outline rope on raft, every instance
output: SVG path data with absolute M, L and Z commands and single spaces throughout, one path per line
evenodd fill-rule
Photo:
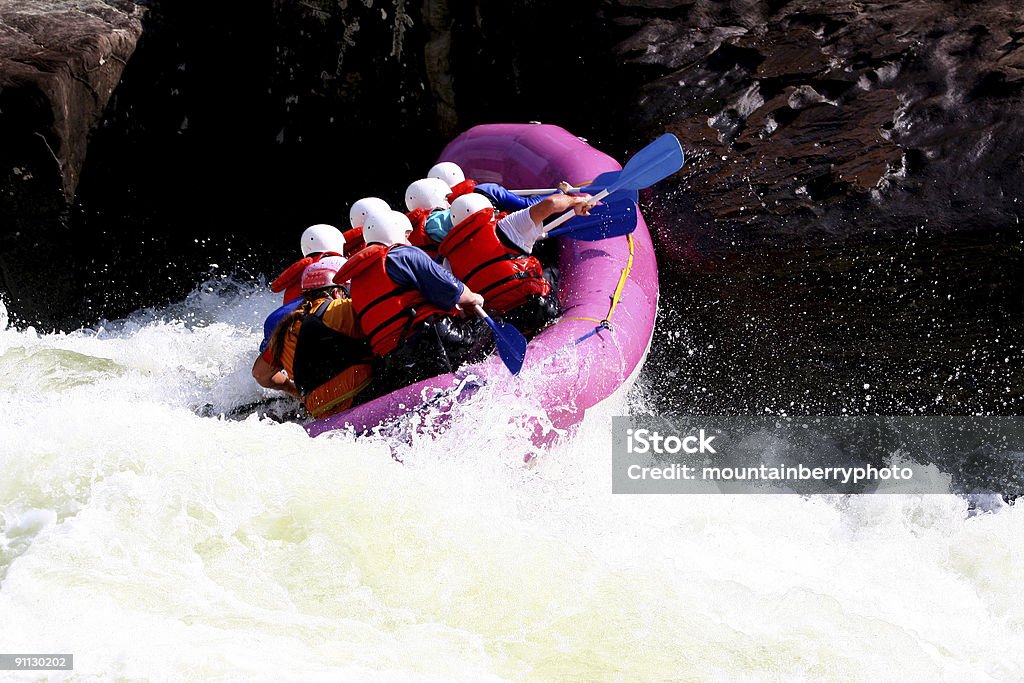
M 626 237 L 629 249 L 629 255 L 625 266 L 622 270 L 617 284 L 613 292 L 610 296 L 611 303 L 605 318 L 599 320 L 591 317 L 565 317 L 556 322 L 573 321 L 589 321 L 597 324 L 594 329 L 573 342 L 575 346 L 605 330 L 612 331 L 611 320 L 616 309 L 621 300 L 622 292 L 632 268 L 634 256 L 634 242 L 632 234 L 627 234 Z

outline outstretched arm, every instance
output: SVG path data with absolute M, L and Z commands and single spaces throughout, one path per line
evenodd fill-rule
M 575 195 L 555 194 L 547 197 L 542 201 L 532 206 L 529 210 L 531 219 L 538 225 L 551 216 L 571 209 L 578 215 L 589 215 L 591 196 L 586 194 Z
M 497 225 L 507 238 L 526 253 L 531 253 L 535 243 L 545 232 L 543 221 L 551 216 L 571 209 L 578 215 L 588 215 L 590 208 L 591 195 L 576 195 L 556 194 L 545 197 L 541 202 L 530 207 L 513 213 L 500 220 Z

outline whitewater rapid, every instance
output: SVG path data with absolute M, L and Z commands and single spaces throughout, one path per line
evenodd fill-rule
M 301 426 L 251 415 L 241 420 L 207 417 L 271 397 L 248 374 L 266 315 L 277 303 L 262 287 L 223 280 L 205 284 L 179 304 L 87 330 L 54 334 L 12 328 L 0 308 L 0 653 L 74 653 L 74 670 L 22 678 L 193 680 L 603 680 L 790 679 L 892 680 L 910 672 L 919 680 L 1020 680 L 1024 675 L 1024 505 L 1006 506 L 992 514 L 970 514 L 965 500 L 951 495 L 830 497 L 766 496 L 612 496 L 610 416 L 644 408 L 642 389 L 609 401 L 590 413 L 582 427 L 525 465 L 530 440 L 509 416 L 538 410 L 483 392 L 457 411 L 453 428 L 438 437 L 308 438 Z

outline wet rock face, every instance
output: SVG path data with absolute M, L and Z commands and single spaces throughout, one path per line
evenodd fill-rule
M 75 250 L 75 241 L 69 225 L 69 207 L 77 189 L 90 131 L 97 124 L 141 33 L 141 11 L 133 2 L 86 0 L 72 4 L 41 0 L 4 0 L 0 2 L 0 288 L 13 298 L 23 317 L 45 319 L 51 315 L 36 294 L 40 292 L 71 292 L 74 278 L 67 266 L 41 268 L 25 267 L 38 261 L 42 254 L 68 254 Z
M 636 101 L 639 129 L 666 127 L 679 135 L 692 160 L 673 186 L 659 187 L 659 194 L 673 196 L 684 189 L 699 223 L 735 227 L 747 234 L 804 235 L 817 231 L 839 234 L 922 227 L 944 230 L 1013 225 L 1020 208 L 1018 201 L 1024 182 L 1024 124 L 1019 115 L 1024 89 L 1024 18 L 1014 2 L 814 2 L 728 3 L 619 0 L 608 10 L 612 23 L 630 34 L 616 48 L 630 70 L 646 80 Z
M 88 0 L 73 5 L 35 0 L 0 1 L 0 57 L 3 61 L 0 78 L 5 103 L 14 109 L 13 116 L 5 120 L 11 129 L 19 123 L 13 117 L 27 114 L 34 105 L 38 119 L 36 133 L 52 157 L 62 180 L 62 189 L 67 200 L 73 197 L 84 158 L 88 134 L 100 117 L 109 98 L 120 79 L 123 68 L 133 52 L 141 31 L 141 9 L 132 2 Z

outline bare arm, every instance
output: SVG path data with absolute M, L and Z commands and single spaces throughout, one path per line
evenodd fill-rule
M 262 387 L 279 390 L 283 391 L 297 398 L 299 394 L 294 382 L 283 369 L 276 367 L 265 360 L 261 354 L 256 360 L 252 368 L 252 375 L 256 382 Z
M 591 196 L 586 194 L 575 195 L 555 194 L 547 197 L 543 200 L 529 208 L 530 216 L 534 223 L 538 225 L 551 216 L 572 209 L 578 215 L 588 215 L 590 208 Z

